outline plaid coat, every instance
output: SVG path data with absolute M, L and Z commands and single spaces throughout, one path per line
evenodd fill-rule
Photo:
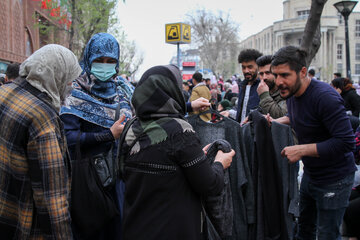
M 30 85 L 23 79 L 18 78 L 15 82 L 1 86 L 0 91 L 0 210 L 0 235 L 2 239 L 72 239 L 70 212 L 70 166 L 65 137 L 59 116 L 55 109 L 49 104 L 47 96 Z

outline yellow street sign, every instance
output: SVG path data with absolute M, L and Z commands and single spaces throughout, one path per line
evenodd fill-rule
M 186 24 L 182 24 L 182 40 L 183 42 L 190 43 L 191 41 L 191 29 L 190 25 Z
M 186 43 L 190 43 L 191 41 L 191 26 L 187 24 L 181 23 L 173 23 L 171 24 L 166 24 L 165 27 L 165 35 L 166 43 L 175 44 L 181 43 L 180 44 Z
M 177 42 L 181 41 L 181 27 L 180 29 L 181 24 L 179 23 L 175 23 L 177 24 L 166 24 L 166 42 Z

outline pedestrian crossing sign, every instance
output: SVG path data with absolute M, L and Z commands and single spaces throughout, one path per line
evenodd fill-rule
M 187 24 L 181 23 L 174 23 L 170 24 L 166 24 L 165 27 L 165 35 L 166 43 L 175 44 L 181 43 L 179 44 L 190 43 L 191 41 L 191 26 Z

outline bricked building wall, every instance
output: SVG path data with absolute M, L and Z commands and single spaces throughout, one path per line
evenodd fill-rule
M 48 17 L 50 12 L 41 8 L 41 1 L 35 0 L 0 0 L 0 64 L 4 65 L 13 62 L 21 63 L 29 56 L 43 45 L 47 43 L 57 43 L 68 47 L 68 33 L 63 30 L 58 30 L 49 36 L 42 36 L 39 32 L 39 29 L 36 24 L 39 20 L 39 18 L 44 19 L 53 25 L 60 26 Z M 46 40 L 40 39 L 46 37 Z M 53 38 L 57 35 L 56 39 Z

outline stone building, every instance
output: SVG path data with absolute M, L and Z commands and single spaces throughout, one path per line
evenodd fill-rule
M 8 64 L 14 62 L 21 63 L 36 50 L 49 43 L 57 43 L 68 47 L 68 30 L 71 24 L 71 15 L 68 13 L 67 0 L 0 0 L 0 74 L 6 70 Z
M 265 54 L 272 54 L 280 48 L 284 46 L 291 45 L 299 46 L 305 26 L 310 10 L 311 0 L 285 0 L 283 3 L 283 20 L 275 22 L 270 26 L 240 42 L 240 49 L 251 48 L 255 48 Z M 321 19 L 320 27 L 321 31 L 321 45 L 315 57 L 312 61 L 309 68 L 315 70 L 317 78 L 324 81 L 329 82 L 333 79 L 333 72 L 342 72 L 342 76 L 346 76 L 345 27 L 343 18 L 333 5 L 340 0 L 328 0 L 324 7 Z M 354 82 L 360 81 L 360 12 L 351 12 L 348 22 L 349 26 L 349 37 L 350 57 L 352 78 Z

